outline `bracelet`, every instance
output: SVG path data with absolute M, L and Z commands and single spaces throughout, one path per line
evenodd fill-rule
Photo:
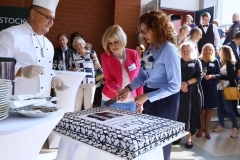
M 130 91 L 132 91 L 132 89 L 130 85 L 128 84 L 129 85 L 125 86 L 125 88 L 129 88 Z
M 98 60 L 93 60 L 93 62 L 96 62 Z
M 189 84 L 187 80 L 186 82 L 189 87 Z

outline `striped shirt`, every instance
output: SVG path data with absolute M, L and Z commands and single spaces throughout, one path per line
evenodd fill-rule
M 77 52 L 74 52 L 72 55 L 72 59 L 69 60 L 70 67 L 73 68 L 79 68 L 77 69 L 81 72 L 85 72 L 87 73 L 85 78 L 83 79 L 82 84 L 96 83 L 95 82 L 95 74 L 93 61 L 91 57 L 91 52 L 89 51 L 88 50 L 84 56 L 79 55 L 81 54 Z M 96 57 L 97 59 L 97 56 Z

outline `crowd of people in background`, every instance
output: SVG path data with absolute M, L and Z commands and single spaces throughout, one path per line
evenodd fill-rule
M 230 137 L 237 138 L 239 133 L 237 119 L 240 115 L 237 109 L 238 101 L 225 99 L 223 91 L 226 86 L 236 87 L 240 79 L 240 25 L 239 14 L 234 13 L 232 17 L 232 25 L 228 30 L 225 41 L 222 46 L 220 39 L 224 37 L 224 33 L 218 28 L 218 21 L 214 20 L 210 23 L 211 16 L 207 11 L 201 15 L 201 24 L 196 26 L 191 15 L 186 15 L 186 21 L 181 27 L 177 36 L 168 15 L 161 11 L 152 11 L 142 14 L 139 19 L 139 32 L 142 36 L 142 44 L 136 45 L 134 49 L 127 48 L 127 37 L 120 25 L 113 25 L 108 27 L 102 37 L 102 45 L 104 52 L 100 54 L 100 61 L 91 43 L 86 43 L 82 35 L 78 32 L 72 33 L 70 37 L 70 47 L 68 47 L 68 34 L 62 33 L 57 36 L 60 47 L 54 50 L 52 43 L 44 36 L 54 24 L 56 6 L 44 6 L 40 0 L 34 2 L 30 9 L 30 14 L 27 21 L 20 25 L 11 27 L 0 32 L 0 56 L 5 57 L 15 57 L 17 61 L 15 68 L 18 79 L 15 84 L 15 94 L 30 94 L 40 92 L 45 96 L 49 96 L 51 87 L 52 95 L 61 90 L 63 82 L 56 74 L 53 69 L 60 70 L 67 70 L 77 72 L 85 72 L 86 76 L 78 87 L 75 104 L 75 111 L 93 108 L 94 97 L 101 98 L 100 103 L 102 107 L 108 102 L 108 106 L 112 107 L 155 116 L 185 123 L 185 129 L 188 133 L 185 147 L 190 150 L 193 146 L 192 137 L 196 132 L 196 137 L 201 137 L 204 132 L 205 139 L 211 139 L 209 128 L 213 108 L 217 108 L 218 112 L 219 125 L 212 132 L 224 132 L 224 118 L 229 117 L 232 124 L 232 132 Z M 164 160 L 170 160 L 171 144 L 163 147 Z M 105 77 L 97 80 L 96 76 L 99 68 Z M 182 139 L 178 139 L 172 144 L 178 144 Z M 22 39 L 29 44 L 22 46 Z M 96 87 L 100 88 L 95 95 Z
M 230 137 L 236 138 L 238 135 L 238 127 L 236 117 L 240 117 L 240 115 L 237 110 L 237 101 L 225 100 L 223 93 L 223 88 L 229 86 L 236 86 L 240 76 L 240 59 L 239 55 L 240 37 L 240 31 L 235 28 L 240 25 L 238 13 L 233 15 L 233 24 L 225 34 L 222 29 L 218 28 L 218 21 L 214 20 L 210 23 L 211 15 L 206 12 L 201 15 L 201 24 L 196 26 L 191 15 L 186 15 L 186 21 L 180 28 L 180 32 L 176 35 L 167 15 L 162 12 L 151 11 L 151 12 L 144 14 L 140 17 L 140 32 L 142 35 L 142 44 L 138 44 L 132 49 L 126 48 L 127 38 L 122 28 L 118 25 L 110 26 L 105 32 L 102 38 L 102 45 L 105 51 L 101 54 L 101 64 L 96 53 L 92 48 L 92 44 L 86 43 L 80 33 L 74 32 L 70 37 L 72 47 L 67 47 L 68 40 L 68 36 L 63 33 L 58 35 L 58 40 L 61 47 L 55 49 L 54 61 L 62 61 L 66 70 L 87 72 L 87 75 L 79 87 L 75 104 L 75 110 L 88 109 L 93 107 L 93 100 L 97 101 L 103 106 L 108 99 L 117 101 L 109 106 L 124 109 L 136 112 L 143 113 L 180 121 L 185 123 L 185 128 L 189 133 L 187 136 L 186 148 L 191 149 L 193 146 L 191 138 L 196 132 L 196 137 L 201 137 L 203 132 L 206 139 L 211 139 L 209 128 L 213 107 L 218 109 L 219 126 L 212 131 L 215 132 L 224 132 L 224 118 L 229 117 L 234 126 Z M 95 64 L 103 68 L 104 78 L 99 83 L 98 88 L 95 95 L 96 83 L 94 78 L 95 74 L 94 68 Z M 169 160 L 170 149 L 167 145 L 164 149 L 164 157 Z M 222 45 L 220 39 L 226 37 L 225 45 Z M 172 143 L 177 144 L 182 140 L 180 139 Z M 155 80 L 159 78 L 159 82 Z

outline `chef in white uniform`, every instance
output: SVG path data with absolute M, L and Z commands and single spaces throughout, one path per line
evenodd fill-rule
M 11 27 L 1 31 L 0 34 L 0 57 L 14 57 L 17 61 L 15 68 L 15 73 L 16 77 L 18 77 L 15 83 L 15 95 L 24 94 L 31 94 L 40 92 L 45 96 L 49 96 L 51 86 L 55 88 L 56 92 L 60 90 L 63 83 L 56 75 L 52 69 L 52 62 L 54 53 L 54 49 L 52 43 L 44 36 L 50 29 L 53 26 L 55 18 L 55 10 L 59 0 L 33 0 L 33 4 L 30 8 L 29 16 L 27 21 L 20 25 Z

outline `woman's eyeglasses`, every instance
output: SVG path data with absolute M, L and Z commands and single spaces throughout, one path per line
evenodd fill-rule
M 119 41 L 115 41 L 113 42 L 106 43 L 109 45 L 107 46 L 113 46 L 114 45 L 115 46 L 119 44 Z
M 57 19 L 50 16 L 51 15 L 46 15 L 37 10 L 34 9 L 36 12 L 44 16 L 48 22 L 52 21 L 54 24 L 56 20 Z
M 146 35 L 147 34 L 149 33 L 149 29 L 145 28 L 146 29 L 141 30 L 141 33 Z

